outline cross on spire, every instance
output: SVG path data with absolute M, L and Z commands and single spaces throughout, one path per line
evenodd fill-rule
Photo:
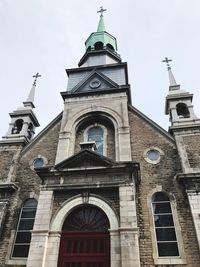
M 38 73 L 36 73 L 36 74 L 31 77 L 34 77 L 35 78 L 33 84 L 33 86 L 36 86 L 37 78 L 42 76 Z
M 101 15 L 99 16 L 103 16 L 103 14 L 106 10 L 107 12 L 107 9 L 103 9 L 103 6 L 101 6 L 99 11 L 97 11 L 97 13 L 101 13 Z
M 166 56 L 164 60 L 161 61 L 164 62 L 167 64 L 168 69 L 171 69 L 169 62 L 173 61 L 172 60 L 167 58 Z

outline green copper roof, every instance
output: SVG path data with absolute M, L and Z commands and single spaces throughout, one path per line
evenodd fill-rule
M 100 18 L 97 30 L 97 32 L 100 32 L 105 31 L 105 26 L 104 22 L 103 15 L 101 15 Z
M 103 14 L 102 16 L 101 14 L 97 30 L 97 32 L 92 33 L 88 38 L 85 43 L 87 50 L 90 46 L 91 49 L 95 49 L 95 44 L 98 42 L 102 43 L 104 49 L 107 45 L 111 45 L 113 47 L 114 51 L 117 51 L 117 45 L 116 38 L 110 34 L 105 31 L 105 27 Z

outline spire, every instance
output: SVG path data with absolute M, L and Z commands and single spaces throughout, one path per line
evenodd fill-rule
M 107 9 L 103 9 L 103 6 L 101 6 L 99 11 L 97 11 L 97 13 L 101 13 L 99 22 L 97 30 L 97 32 L 101 32 L 106 31 L 104 21 L 103 12 L 107 11 L 105 10 Z
M 36 85 L 37 79 L 38 77 L 42 77 L 41 76 L 39 73 L 37 73 L 31 77 L 34 77 L 35 78 L 31 89 L 27 99 L 24 103 L 23 101 L 24 107 L 29 107 L 34 108 L 34 103 L 33 105 L 35 94 Z
M 169 78 L 170 87 L 175 86 L 176 88 L 177 84 L 177 83 L 172 72 L 171 68 L 169 64 L 169 62 L 173 61 L 172 60 L 167 58 L 166 56 L 164 60 L 161 61 L 164 62 L 168 65 L 167 66 Z

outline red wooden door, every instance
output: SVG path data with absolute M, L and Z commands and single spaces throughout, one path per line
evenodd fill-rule
M 58 267 L 110 267 L 110 239 L 109 232 L 87 232 L 63 232 L 61 237 L 60 248 L 60 252 L 59 256 Z

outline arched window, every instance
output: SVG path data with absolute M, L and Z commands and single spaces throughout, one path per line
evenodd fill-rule
M 17 119 L 19 120 L 16 120 L 13 128 L 12 129 L 12 134 L 19 134 L 22 129 L 23 125 L 23 120 L 21 119 Z
M 168 196 L 165 192 L 156 192 L 152 197 L 152 205 L 154 220 L 155 231 L 157 243 L 158 256 L 161 257 L 179 256 L 179 253 L 177 241 L 175 227 L 173 219 L 172 211 L 169 197 Z
M 28 130 L 27 129 L 28 134 L 28 138 L 31 139 L 34 133 L 33 128 L 33 124 L 31 123 L 29 123 Z
M 102 50 L 103 48 L 103 43 L 101 42 L 96 42 L 94 46 L 95 50 Z
M 97 149 L 96 152 L 100 153 L 98 154 L 103 154 L 103 145 L 104 139 L 103 141 L 104 133 L 103 128 L 99 126 L 94 126 L 96 127 L 89 128 L 88 132 L 87 133 L 87 141 L 95 141 Z
M 27 258 L 28 256 L 29 249 L 31 240 L 31 231 L 33 228 L 35 217 L 37 206 L 37 202 L 35 199 L 31 198 L 27 200 L 26 200 L 23 205 L 21 209 L 21 211 L 19 219 L 16 233 L 15 240 L 13 248 L 12 257 L 21 258 Z
M 114 47 L 110 44 L 107 44 L 106 47 L 114 51 Z
M 178 103 L 176 106 L 177 114 L 179 117 L 188 118 L 190 117 L 190 115 L 187 105 L 183 103 Z

